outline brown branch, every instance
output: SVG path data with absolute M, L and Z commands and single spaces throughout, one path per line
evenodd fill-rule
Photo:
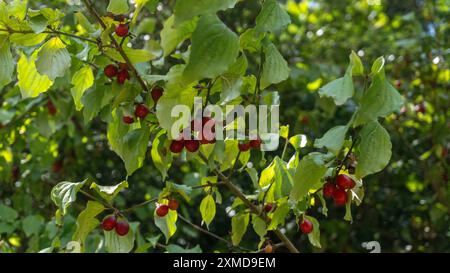
M 237 186 L 232 183 L 230 179 L 223 174 L 223 173 L 216 169 L 213 171 L 219 176 L 226 187 L 236 196 L 243 201 L 244 205 L 253 213 L 262 219 L 266 222 L 270 222 L 272 220 L 266 215 L 261 213 L 257 206 L 251 202 Z M 294 253 L 298 253 L 298 250 L 289 239 L 289 238 L 278 229 L 273 231 L 278 238 L 286 245 L 290 252 Z M 207 158 L 201 153 L 199 153 L 200 158 L 207 163 Z

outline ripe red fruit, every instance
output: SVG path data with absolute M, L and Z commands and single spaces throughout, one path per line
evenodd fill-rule
M 329 182 L 325 184 L 323 188 L 323 196 L 324 196 L 328 198 L 332 197 L 335 190 L 336 190 L 336 186 L 333 184 Z
M 170 146 L 170 151 L 173 153 L 179 153 L 183 150 L 184 146 L 184 141 L 180 140 L 173 140 Z
M 61 171 L 63 167 L 63 163 L 62 160 L 57 160 L 59 161 L 54 162 L 52 166 L 52 171 L 55 173 L 57 173 Z
M 169 210 L 169 206 L 164 204 L 161 204 L 163 205 L 159 205 L 156 209 L 156 212 L 157 216 L 162 217 L 166 216 L 168 214 Z
M 344 174 L 341 174 L 337 176 L 336 181 L 338 188 L 346 190 L 347 189 L 353 189 L 351 188 L 355 187 L 355 182 L 348 176 Z
M 110 231 L 116 227 L 117 223 L 116 217 L 113 215 L 109 215 L 104 218 L 101 225 L 102 225 L 102 229 L 106 231 Z
M 114 65 L 112 64 L 107 65 L 104 69 L 104 73 L 108 78 L 112 78 L 116 76 L 117 76 L 118 72 L 118 68 Z
M 273 207 L 273 204 L 271 203 L 267 203 L 264 207 L 264 211 L 267 213 L 271 211 L 272 211 Z
M 347 193 L 345 190 L 341 189 L 336 189 L 333 193 L 333 195 L 334 203 L 339 206 L 345 205 L 347 202 L 348 198 Z
M 251 140 L 250 143 L 250 147 L 256 149 L 260 149 L 262 142 L 262 141 L 259 137 L 255 140 Z
M 127 24 L 120 24 L 116 27 L 115 31 L 116 35 L 120 37 L 125 37 L 127 36 L 129 32 L 129 28 Z
M 301 229 L 302 233 L 307 234 L 311 233 L 313 230 L 313 225 L 309 220 L 305 219 L 304 219 L 302 223 L 300 225 L 300 231 Z
M 130 124 L 134 123 L 134 118 L 130 116 L 123 116 L 123 118 L 122 118 L 124 123 L 126 124 Z
M 150 111 L 149 110 L 144 104 L 140 104 L 135 107 L 135 115 L 140 118 L 143 119 L 147 116 Z
M 396 80 L 394 84 L 395 84 L 395 86 L 397 89 L 401 87 L 402 86 L 402 82 L 400 80 Z
M 245 152 L 249 150 L 250 148 L 250 143 L 248 142 L 243 142 L 245 143 L 240 143 L 239 142 L 238 147 L 241 152 Z
M 116 233 L 120 236 L 124 236 L 128 234 L 130 227 L 128 222 L 124 220 L 119 220 L 121 221 L 117 221 L 115 228 Z
M 46 106 L 48 110 L 48 113 L 52 116 L 54 116 L 57 112 L 57 110 L 55 106 L 51 100 L 48 100 Z
M 273 251 L 273 246 L 271 244 L 267 244 L 264 249 L 264 252 L 267 253 L 272 253 Z
M 200 144 L 211 144 L 216 142 L 215 135 L 215 133 L 205 129 L 202 131 L 202 135 L 200 140 Z
M 419 103 L 421 104 L 415 105 L 414 110 L 417 112 L 415 113 L 420 113 L 424 114 L 426 112 L 426 108 L 424 103 Z
M 117 75 L 117 80 L 120 85 L 123 85 L 126 81 L 130 79 L 130 76 L 127 70 L 120 70 Z
M 155 104 L 157 104 L 158 100 L 160 99 L 163 94 L 164 90 L 162 87 L 156 86 L 152 88 L 151 94 L 152 98 Z
M 170 199 L 168 203 L 168 205 L 171 211 L 172 210 L 177 210 L 179 206 L 179 204 L 177 200 L 175 199 Z
M 193 153 L 194 152 L 198 151 L 198 150 L 200 146 L 200 142 L 197 140 L 186 140 L 185 142 L 185 146 L 188 151 Z

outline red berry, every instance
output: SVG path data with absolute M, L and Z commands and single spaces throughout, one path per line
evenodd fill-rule
M 134 118 L 130 116 L 123 116 L 123 118 L 122 118 L 124 123 L 126 124 L 130 124 L 134 123 Z
M 333 193 L 333 195 L 334 203 L 339 206 L 345 205 L 347 202 L 348 198 L 347 193 L 345 190 L 341 189 L 336 189 Z
M 124 236 L 128 234 L 130 227 L 128 222 L 124 220 L 120 220 L 122 221 L 117 221 L 115 228 L 116 233 L 120 236 Z
M 426 108 L 424 103 L 419 103 L 421 104 L 415 105 L 414 110 L 415 108 L 416 113 L 420 113 L 424 114 L 426 112 Z
M 267 244 L 264 249 L 264 252 L 267 253 L 272 253 L 273 251 L 273 246 L 271 244 Z
M 170 199 L 168 203 L 168 205 L 171 211 L 172 210 L 177 210 L 179 206 L 179 204 L 177 200 L 175 199 Z
M 48 110 L 48 113 L 52 116 L 54 116 L 57 112 L 57 110 L 55 106 L 51 100 L 48 100 L 46 106 Z
M 55 173 L 57 173 L 61 171 L 63 167 L 63 163 L 62 160 L 57 160 L 59 161 L 54 162 L 52 166 L 52 171 Z
M 323 196 L 327 197 L 328 198 L 332 197 L 335 190 L 336 190 L 336 186 L 332 183 L 329 182 L 325 184 L 323 188 Z
M 162 87 L 156 86 L 152 88 L 151 94 L 152 98 L 155 104 L 157 104 L 158 100 L 160 99 L 163 94 L 164 90 Z
M 400 80 L 396 80 L 394 84 L 395 84 L 395 86 L 397 89 L 401 87 L 402 86 L 402 82 Z
M 120 24 L 116 27 L 115 31 L 116 35 L 120 37 L 126 37 L 128 35 L 129 29 L 128 25 L 124 24 Z
M 302 223 L 300 225 L 300 231 L 301 229 L 302 233 L 307 234 L 311 233 L 313 230 L 313 225 L 309 220 L 305 219 L 304 219 Z
M 216 142 L 215 137 L 215 133 L 205 129 L 202 131 L 202 135 L 200 140 L 200 144 L 211 144 Z
M 196 150 L 197 152 L 200 146 L 200 142 L 197 140 L 186 140 L 185 142 L 185 146 L 188 151 L 192 153 L 196 152 Z
M 140 118 L 143 119 L 149 114 L 149 110 L 144 104 L 140 104 L 136 106 L 135 111 L 135 115 Z
M 309 117 L 307 116 L 303 116 L 300 121 L 302 124 L 307 125 L 309 122 Z
M 162 217 L 166 216 L 168 214 L 169 210 L 169 206 L 164 204 L 161 204 L 163 205 L 159 205 L 156 209 L 156 212 L 157 216 Z
M 107 65 L 104 69 L 104 73 L 108 78 L 112 78 L 116 76 L 117 76 L 118 72 L 118 68 L 114 65 L 112 64 Z
M 249 150 L 250 148 L 250 143 L 248 142 L 243 142 L 245 143 L 240 143 L 239 142 L 238 147 L 241 152 L 245 152 Z
M 262 142 L 262 141 L 259 137 L 255 140 L 250 140 L 250 147 L 256 149 L 260 149 Z
M 267 203 L 264 207 L 264 211 L 267 213 L 271 211 L 272 211 L 273 207 L 273 204 L 271 203 Z
M 355 187 L 355 182 L 348 176 L 344 174 L 341 174 L 337 176 L 336 181 L 338 188 L 346 190 L 347 189 L 353 189 L 351 188 Z
M 116 227 L 117 223 L 116 217 L 113 215 L 109 215 L 104 218 L 101 225 L 102 225 L 103 230 L 108 231 L 110 231 Z
M 130 79 L 130 76 L 127 70 L 120 70 L 117 75 L 117 82 L 121 85 L 123 85 L 126 81 L 126 80 Z
M 184 146 L 184 141 L 180 140 L 173 140 L 170 146 L 170 151 L 173 153 L 179 153 L 183 150 Z

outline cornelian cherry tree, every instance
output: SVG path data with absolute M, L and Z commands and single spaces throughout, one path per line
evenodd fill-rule
M 27 150 L 27 141 L 21 137 L 49 136 L 63 127 L 68 127 L 70 134 L 75 134 L 85 126 L 97 121 L 106 127 L 106 136 L 110 149 L 121 157 L 128 176 L 110 186 L 101 179 L 80 176 L 78 182 L 59 182 L 48 194 L 56 206 L 51 245 L 41 251 L 60 252 L 85 251 L 85 241 L 94 230 L 103 229 L 104 249 L 109 252 L 142 252 L 154 247 L 168 248 L 176 246 L 171 240 L 181 220 L 205 235 L 228 245 L 231 251 L 284 251 L 297 252 L 300 246 L 285 234 L 286 219 L 296 219 L 299 229 L 313 246 L 320 248 L 320 222 L 308 212 L 312 206 L 321 206 L 321 212 L 327 217 L 327 203 L 345 207 L 344 220 L 352 221 L 351 209 L 364 201 L 364 177 L 383 170 L 389 162 L 391 155 L 390 136 L 380 122 L 391 113 L 400 109 L 404 100 L 386 78 L 383 56 L 366 67 L 356 53 L 349 49 L 349 63 L 345 73 L 322 87 L 318 95 L 331 99 L 338 107 L 352 99 L 358 106 L 346 124 L 337 124 L 314 142 L 315 151 L 308 154 L 301 153 L 306 141 L 300 132 L 291 132 L 288 125 L 280 126 L 281 149 L 267 153 L 260 148 L 269 140 L 264 134 L 253 140 L 218 139 L 198 140 L 172 139 L 169 133 L 175 121 L 170 114 L 173 107 L 182 104 L 192 109 L 195 97 L 202 97 L 204 105 L 279 105 L 277 85 L 290 77 L 290 69 L 272 38 L 290 24 L 290 17 L 280 2 L 273 0 L 258 1 L 259 13 L 251 24 L 230 28 L 221 19 L 222 14 L 239 11 L 240 0 L 180 0 L 168 5 L 172 10 L 171 15 L 161 20 L 159 2 L 154 0 L 110 0 L 107 6 L 92 0 L 70 0 L 64 9 L 45 8 L 30 9 L 26 0 L 0 2 L 0 87 L 8 91 L 1 100 L 27 101 L 21 114 L 12 114 L 1 127 L 2 172 L 16 180 L 21 173 L 11 152 Z M 125 190 L 134 188 L 127 180 L 146 164 L 155 164 L 164 183 L 158 196 L 142 196 L 143 202 L 128 206 L 114 200 Z M 148 208 L 148 223 L 152 220 L 164 236 L 157 235 L 138 245 L 139 223 L 132 221 L 136 208 Z M 170 177 L 168 173 L 171 168 L 180 168 L 180 162 L 196 166 L 204 174 L 199 185 L 189 186 Z M 214 234 L 208 230 L 215 222 L 216 213 L 226 201 L 230 201 L 231 230 L 229 234 Z M 70 231 L 72 235 L 70 243 L 61 241 L 60 236 L 67 231 L 66 215 L 75 205 L 83 207 Z M 196 207 L 203 223 L 191 223 L 180 211 L 182 206 Z M 254 232 L 260 238 L 250 250 L 239 245 L 246 232 Z M 55 148 L 32 147 L 38 156 L 54 159 Z M 149 36 L 144 29 L 162 23 L 162 32 Z M 198 203 L 191 201 L 191 192 L 202 190 L 202 200 Z M 69 123 L 70 116 L 82 114 L 84 123 Z M 46 124 L 41 130 L 30 129 L 33 123 Z M 250 183 L 236 179 L 237 174 L 248 176 Z M 56 173 L 63 167 L 57 160 L 52 167 Z M 231 193 L 234 199 L 222 200 L 223 192 Z M 201 124 L 215 122 L 213 118 L 203 118 Z M 29 123 L 20 123 L 23 116 L 29 116 Z M 225 125 L 227 129 L 234 128 L 232 123 Z

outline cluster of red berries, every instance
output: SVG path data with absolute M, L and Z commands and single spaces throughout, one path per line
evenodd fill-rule
M 168 204 L 161 204 L 157 206 L 156 211 L 156 215 L 160 217 L 163 217 L 167 215 L 169 211 L 169 209 L 172 210 L 177 210 L 179 206 L 178 200 L 170 198 L 172 199 L 169 199 Z
M 190 139 L 186 140 L 182 139 L 173 140 L 170 146 L 170 151 L 174 153 L 180 153 L 185 147 L 187 151 L 192 152 L 197 152 L 201 145 L 208 144 L 212 144 L 216 142 L 215 135 L 215 127 L 214 123 L 211 127 L 211 130 L 205 130 L 205 125 L 209 124 L 210 120 L 212 122 L 214 120 L 208 117 L 203 117 L 201 121 L 199 120 L 193 120 L 191 123 L 191 132 L 197 132 L 202 135 L 200 140 L 194 139 Z M 198 128 L 201 122 L 201 131 L 197 131 L 197 126 Z
M 126 63 L 120 63 L 118 66 L 114 64 L 110 64 L 105 67 L 104 69 L 104 73 L 107 77 L 111 79 L 115 77 L 117 77 L 117 82 L 121 85 L 123 85 L 126 81 L 130 79 L 130 75 L 128 71 L 129 67 Z
M 130 227 L 128 222 L 124 219 L 119 219 L 114 215 L 109 215 L 104 218 L 101 224 L 103 230 L 108 231 L 115 229 L 115 232 L 120 236 L 124 236 L 128 234 Z
M 261 147 L 262 141 L 259 137 L 255 140 L 254 140 L 239 142 L 238 145 L 239 151 L 244 152 L 246 152 L 250 150 L 250 148 L 256 149 L 260 149 Z
M 324 185 L 323 190 L 323 196 L 327 197 L 328 198 L 333 198 L 335 204 L 339 206 L 345 205 L 347 203 L 348 199 L 347 191 L 355 187 L 356 184 L 355 181 L 348 176 L 344 174 L 341 174 L 336 177 L 336 186 L 333 182 L 328 182 Z
M 150 111 L 146 105 L 142 104 L 139 104 L 135 106 L 135 110 L 134 113 L 135 117 L 142 119 L 143 119 L 148 115 Z M 130 124 L 134 123 L 135 120 L 134 117 L 130 116 L 123 116 L 123 118 L 122 119 L 125 124 Z

